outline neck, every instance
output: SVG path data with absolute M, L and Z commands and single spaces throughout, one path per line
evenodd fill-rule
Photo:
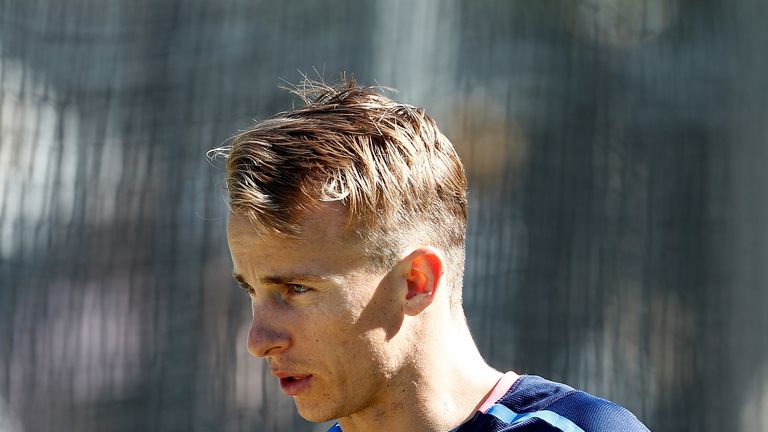
M 391 380 L 390 388 L 396 390 L 385 394 L 379 404 L 339 420 L 344 432 L 383 430 L 402 431 L 443 431 L 451 430 L 471 417 L 503 374 L 486 364 L 475 345 L 463 318 L 448 321 L 450 328 L 442 327 L 428 337 L 419 339 L 420 348 L 414 350 L 413 359 L 407 367 Z

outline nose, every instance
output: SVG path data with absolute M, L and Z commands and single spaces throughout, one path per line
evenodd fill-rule
M 248 350 L 251 355 L 258 357 L 274 356 L 286 350 L 290 344 L 290 339 L 285 331 L 279 330 L 274 320 L 270 320 L 266 314 L 259 314 L 255 309 L 251 327 L 248 334 Z

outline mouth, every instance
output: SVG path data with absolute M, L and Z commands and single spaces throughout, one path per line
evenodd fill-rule
M 280 377 L 280 382 L 281 388 L 283 392 L 290 396 L 295 396 L 306 390 L 311 384 L 313 376 L 311 375 L 292 375 L 290 376 Z

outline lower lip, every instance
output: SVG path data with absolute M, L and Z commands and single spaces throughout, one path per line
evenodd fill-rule
M 312 375 L 308 375 L 298 380 L 292 380 L 285 378 L 280 379 L 281 388 L 283 392 L 290 396 L 295 396 L 307 389 L 311 383 Z

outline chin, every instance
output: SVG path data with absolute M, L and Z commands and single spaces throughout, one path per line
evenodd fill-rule
M 307 421 L 315 423 L 319 423 L 337 419 L 339 416 L 335 414 L 334 410 L 329 409 L 329 407 L 320 405 L 313 403 L 303 402 L 296 400 L 294 400 L 299 415 Z

